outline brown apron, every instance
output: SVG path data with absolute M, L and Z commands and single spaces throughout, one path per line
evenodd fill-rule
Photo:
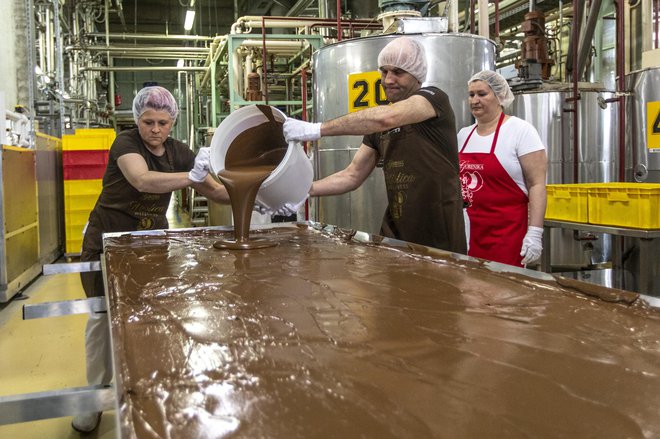
M 426 138 L 417 134 L 412 124 L 388 131 L 380 136 L 380 149 L 384 164 L 384 171 L 388 200 L 388 207 L 381 226 L 381 234 L 410 242 L 465 254 L 467 250 L 462 209 L 463 205 L 457 166 L 453 164 Z

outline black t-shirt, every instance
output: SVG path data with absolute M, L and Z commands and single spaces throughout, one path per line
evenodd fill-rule
M 418 123 L 395 128 L 385 132 L 364 136 L 363 143 L 375 149 L 382 160 L 388 198 L 388 207 L 380 230 L 383 235 L 411 242 L 461 253 L 466 253 L 466 245 L 459 177 L 457 140 L 454 114 L 446 94 L 436 87 L 424 87 L 413 93 L 427 99 L 433 105 L 437 116 Z
M 103 188 L 95 207 L 90 217 L 90 224 L 99 228 L 103 232 L 112 232 L 167 228 L 166 212 L 171 198 L 171 192 L 162 194 L 141 193 L 130 184 L 121 171 L 117 162 L 118 158 L 126 154 L 135 153 L 143 157 L 150 171 L 165 172 L 188 172 L 194 167 L 195 155 L 187 145 L 169 137 L 165 143 L 165 153 L 160 157 L 153 154 L 142 141 L 137 128 L 119 133 L 111 147 L 108 164 L 103 179 Z

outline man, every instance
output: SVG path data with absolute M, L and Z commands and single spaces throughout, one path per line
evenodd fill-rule
M 421 87 L 426 78 L 427 68 L 424 50 L 420 43 L 408 37 L 399 37 L 389 43 L 379 54 L 378 61 L 382 84 L 387 98 L 392 104 L 367 109 L 321 123 L 309 123 L 289 118 L 284 123 L 284 134 L 287 141 L 314 141 L 323 136 L 352 135 L 364 135 L 362 145 L 347 168 L 313 183 L 309 195 L 314 196 L 339 195 L 353 190 L 361 185 L 374 169 L 378 161 L 382 158 L 388 199 L 388 207 L 381 226 L 381 235 L 446 250 L 462 253 L 467 253 L 461 198 L 455 120 L 447 95 L 435 86 Z

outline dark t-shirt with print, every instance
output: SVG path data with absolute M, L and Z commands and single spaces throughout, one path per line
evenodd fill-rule
M 363 144 L 375 149 L 382 160 L 389 204 L 381 227 L 381 233 L 386 236 L 446 250 L 462 253 L 467 252 L 462 211 L 455 118 L 447 94 L 435 87 L 424 87 L 413 93 L 427 99 L 436 110 L 436 117 L 418 123 L 395 128 L 388 131 L 364 136 Z
M 102 233 L 158 229 L 164 229 L 168 227 L 166 215 L 172 192 L 157 194 L 140 192 L 131 185 L 121 171 L 117 163 L 118 158 L 126 154 L 135 153 L 143 157 L 150 171 L 165 172 L 188 172 L 194 167 L 195 155 L 186 144 L 171 138 L 165 141 L 165 154 L 159 157 L 151 153 L 140 137 L 138 129 L 136 128 L 119 133 L 109 150 L 109 160 L 103 179 L 103 189 L 91 214 L 82 245 L 81 261 L 91 261 L 98 260 L 102 251 Z M 103 295 L 102 277 L 97 272 L 81 273 L 84 290 L 88 296 Z

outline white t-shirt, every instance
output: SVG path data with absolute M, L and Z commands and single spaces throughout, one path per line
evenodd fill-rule
M 537 131 L 530 123 L 514 116 L 510 116 L 501 125 L 497 144 L 495 148 L 495 154 L 502 166 L 524 193 L 528 194 L 524 181 L 522 169 L 520 164 L 519 157 L 545 148 Z M 480 136 L 475 129 L 463 153 L 489 153 L 493 142 L 494 132 L 487 136 Z M 458 147 L 460 152 L 466 139 L 476 124 L 460 129 L 458 136 Z

